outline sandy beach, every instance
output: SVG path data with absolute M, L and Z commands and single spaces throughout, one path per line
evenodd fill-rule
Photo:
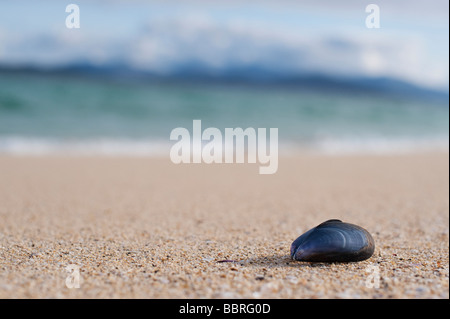
M 0 157 L 0 298 L 449 298 L 449 153 L 427 153 L 423 154 L 368 156 L 319 156 L 307 155 L 280 158 L 278 172 L 273 175 L 259 175 L 257 164 L 193 164 L 175 165 L 167 158 L 63 157 Z M 292 261 L 289 257 L 289 247 L 293 240 L 309 229 L 330 218 L 336 218 L 365 227 L 373 236 L 376 246 L 374 255 L 368 260 L 355 263 L 311 263 Z M 68 267 L 79 270 L 79 288 L 68 288 Z

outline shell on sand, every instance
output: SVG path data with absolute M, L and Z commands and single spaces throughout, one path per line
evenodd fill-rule
M 370 258 L 374 252 L 375 246 L 374 240 L 368 231 L 361 227 L 353 224 L 343 222 L 337 219 L 330 219 L 311 229 L 296 239 L 292 244 L 290 250 L 291 258 L 298 261 L 319 262 L 344 262 L 361 261 Z

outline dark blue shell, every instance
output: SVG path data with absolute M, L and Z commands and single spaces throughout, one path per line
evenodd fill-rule
M 374 251 L 375 247 L 374 241 L 371 235 L 363 228 L 359 226 L 343 222 L 336 219 L 331 219 L 306 232 L 295 240 L 292 244 L 290 250 L 291 258 L 298 261 L 321 262 L 344 262 L 359 261 L 367 259 L 371 257 Z

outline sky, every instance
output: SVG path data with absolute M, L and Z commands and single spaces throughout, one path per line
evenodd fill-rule
M 448 0 L 380 0 L 365 1 L 357 0 L 239 1 L 102 1 L 98 0 L 66 2 L 45 0 L 39 1 L 24 0 L 4 1 L 0 3 L 0 65 L 20 66 L 58 67 L 81 62 L 99 66 L 119 64 L 135 69 L 165 75 L 191 68 L 199 68 L 213 74 L 222 74 L 232 70 L 264 70 L 274 74 L 291 75 L 318 74 L 336 77 L 390 77 L 424 87 L 448 92 L 449 76 L 449 37 Z M 69 3 L 76 3 L 80 9 L 80 29 L 68 29 L 64 23 L 68 14 L 65 10 Z M 380 9 L 380 28 L 366 28 L 366 5 L 376 3 Z

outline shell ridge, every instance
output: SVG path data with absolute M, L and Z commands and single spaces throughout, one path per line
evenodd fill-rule
M 341 223 L 342 223 L 342 221 L 338 219 L 330 219 L 328 220 L 324 222 L 323 222 L 314 228 L 319 228 L 325 226 L 329 226 L 330 224 Z

